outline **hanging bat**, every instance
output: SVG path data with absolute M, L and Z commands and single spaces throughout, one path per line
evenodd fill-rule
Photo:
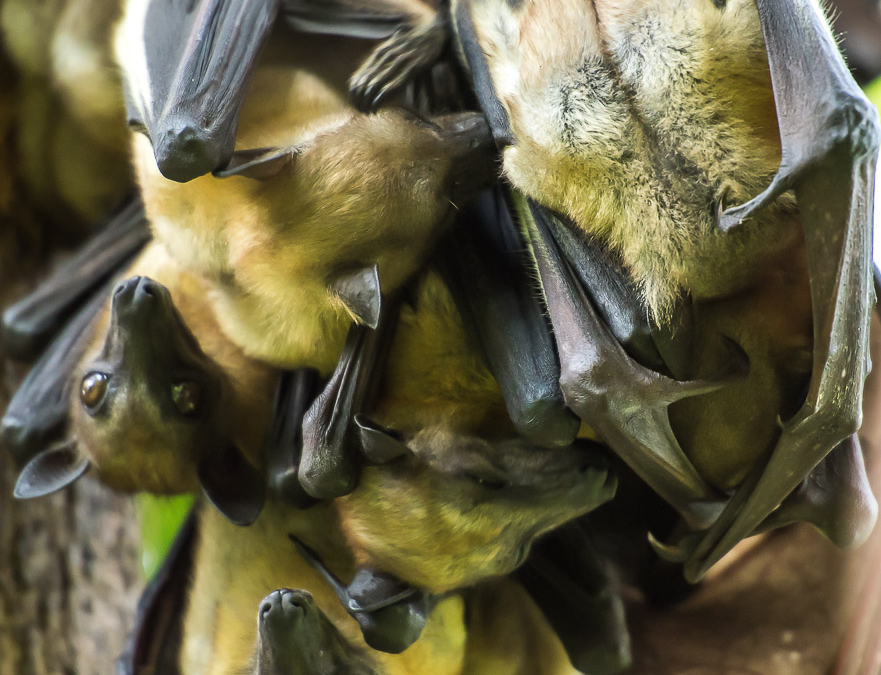
M 858 423 L 859 398 L 866 367 L 865 344 L 870 288 L 868 235 L 878 135 L 877 115 L 848 75 L 819 9 L 809 0 L 693 2 L 674 7 L 662 2 L 617 3 L 509 3 L 462 0 L 450 8 L 459 47 L 503 155 L 504 174 L 524 197 L 514 197 L 541 281 L 561 359 L 561 386 L 568 405 L 699 531 L 715 523 L 686 570 L 694 580 L 735 543 L 752 532 L 839 442 L 842 453 L 856 457 L 849 439 Z M 582 278 L 593 241 L 610 251 L 619 261 L 659 334 L 656 343 L 672 353 L 661 372 L 646 367 L 623 351 L 593 307 L 598 297 Z M 783 286 L 793 291 L 774 331 L 754 323 L 749 306 L 736 307 L 737 295 L 767 306 Z M 826 532 L 834 541 L 856 544 L 869 531 L 874 509 L 866 508 L 849 532 Z M 870 503 L 857 462 L 847 462 L 856 471 L 836 484 L 856 502 Z M 674 371 L 675 363 L 689 363 L 680 352 L 700 338 L 698 372 Z M 726 491 L 739 486 L 738 494 L 717 520 Z M 749 361 L 749 376 L 737 378 L 742 369 L 735 344 Z M 683 313 L 694 313 L 691 330 L 677 331 Z M 714 321 L 725 313 L 726 325 L 713 333 Z M 778 437 L 776 416 L 787 419 Z
M 263 47 L 274 28 L 285 44 L 296 48 L 304 34 L 345 36 L 373 43 L 360 60 L 369 73 L 390 61 L 399 64 L 397 44 L 407 44 L 408 74 L 428 68 L 447 36 L 434 25 L 440 18 L 433 8 L 417 0 L 378 0 L 367 5 L 349 0 L 253 0 L 245 3 L 228 0 L 201 0 L 189 3 L 152 0 L 128 0 L 116 40 L 117 57 L 123 67 L 129 125 L 145 134 L 150 140 L 158 169 L 170 180 L 184 182 L 225 167 L 233 156 L 240 111 Z M 353 67 L 355 80 L 361 71 Z
M 213 509 L 201 509 L 199 520 L 200 535 L 184 624 L 184 634 L 180 661 L 183 672 L 252 672 L 259 629 L 250 611 L 260 599 L 277 587 L 300 588 L 311 594 L 316 611 L 321 611 L 346 646 L 346 651 L 372 663 L 378 672 L 393 675 L 421 672 L 439 675 L 461 675 L 466 633 L 463 599 L 458 594 L 442 599 L 424 619 L 424 629 L 413 636 L 416 640 L 402 653 L 389 653 L 373 650 L 366 644 L 359 624 L 349 613 L 324 575 L 309 564 L 287 537 L 290 533 L 305 542 L 333 575 L 340 579 L 355 580 L 356 571 L 330 502 L 321 502 L 304 511 L 270 497 L 255 524 L 245 529 L 233 526 Z M 362 599 L 377 592 L 368 585 L 362 588 Z M 396 636 L 387 632 L 386 639 L 394 640 Z M 303 634 L 305 639 L 318 636 Z
M 159 494 L 171 494 L 202 490 L 227 517 L 240 525 L 252 522 L 261 509 L 265 488 L 260 455 L 269 418 L 272 372 L 247 358 L 223 336 L 204 304 L 205 284 L 175 266 L 159 244 L 152 244 L 127 271 L 134 276 L 116 285 L 111 296 L 87 330 L 88 343 L 64 372 L 50 374 L 69 395 L 63 437 L 31 458 L 21 472 L 14 492 L 20 498 L 38 497 L 67 486 L 94 465 L 102 481 L 114 489 L 129 492 L 144 490 Z M 160 283 L 138 273 L 148 272 L 168 283 L 175 296 Z M 39 427 L 43 410 L 33 410 L 29 419 Z
M 146 210 L 155 234 L 185 266 L 213 281 L 215 307 L 223 330 L 252 356 L 286 368 L 311 366 L 326 374 L 334 367 L 351 321 L 374 325 L 379 305 L 379 288 L 391 293 L 419 267 L 441 227 L 454 213 L 456 204 L 493 179 L 496 170 L 486 124 L 478 113 L 439 114 L 427 120 L 391 107 L 373 115 L 359 114 L 345 102 L 347 78 L 365 46 L 334 38 L 334 59 L 316 62 L 313 54 L 329 48 L 328 38 L 304 38 L 293 45 L 270 39 L 252 79 L 252 90 L 261 94 L 245 101 L 239 120 L 237 142 L 241 149 L 223 170 L 182 185 L 165 179 L 156 170 L 147 138 L 135 137 L 136 166 Z

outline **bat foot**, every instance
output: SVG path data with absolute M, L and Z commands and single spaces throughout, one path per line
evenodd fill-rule
M 376 109 L 384 98 L 407 83 L 414 75 L 430 66 L 439 56 L 446 40 L 445 23 L 439 19 L 425 25 L 411 26 L 400 29 L 378 47 L 354 74 L 350 81 L 350 99 L 359 110 L 367 112 Z

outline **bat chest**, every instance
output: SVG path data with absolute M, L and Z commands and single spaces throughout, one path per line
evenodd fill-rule
M 758 266 L 793 241 L 793 200 L 785 196 L 739 232 L 723 236 L 714 225 L 718 208 L 745 202 L 767 186 L 779 164 L 780 152 L 774 105 L 758 19 L 751 3 L 729 3 L 729 10 L 721 12 L 711 3 L 677 3 L 675 9 L 658 2 L 644 2 L 630 12 L 606 2 L 597 2 L 593 42 L 587 41 L 564 58 L 557 50 L 545 51 L 534 41 L 520 43 L 521 68 L 511 69 L 513 47 L 497 51 L 507 62 L 489 65 L 517 142 L 505 151 L 504 168 L 512 182 L 528 195 L 570 217 L 584 233 L 601 239 L 618 253 L 640 287 L 651 309 L 659 316 L 684 292 L 704 299 L 729 294 L 746 286 Z M 526 68 L 529 58 L 541 62 Z M 514 72 L 523 74 L 512 83 Z

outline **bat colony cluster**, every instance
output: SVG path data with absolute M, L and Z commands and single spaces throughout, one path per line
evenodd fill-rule
M 630 644 L 610 568 L 648 593 L 664 565 L 692 583 L 747 535 L 806 520 L 840 546 L 858 545 L 873 527 L 876 511 L 857 438 L 872 300 L 871 222 L 878 116 L 851 78 L 815 0 L 454 0 L 438 8 L 412 0 L 126 0 L 116 37 L 140 196 L 116 213 L 89 243 L 39 289 L 3 314 L 8 351 L 39 358 L 3 417 L 3 441 L 22 467 L 15 495 L 34 498 L 64 488 L 91 468 L 114 490 L 206 496 L 148 593 L 126 666 L 128 673 L 330 675 L 615 673 L 628 667 Z

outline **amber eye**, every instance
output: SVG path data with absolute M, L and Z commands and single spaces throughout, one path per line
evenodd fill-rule
M 87 407 L 93 409 L 98 407 L 102 401 L 106 393 L 108 378 L 106 374 L 98 372 L 93 372 L 86 375 L 83 380 L 81 386 L 80 397 L 83 404 Z
M 172 400 L 179 411 L 184 415 L 189 416 L 197 414 L 200 410 L 202 399 L 202 390 L 200 385 L 194 381 L 184 381 L 172 385 Z

